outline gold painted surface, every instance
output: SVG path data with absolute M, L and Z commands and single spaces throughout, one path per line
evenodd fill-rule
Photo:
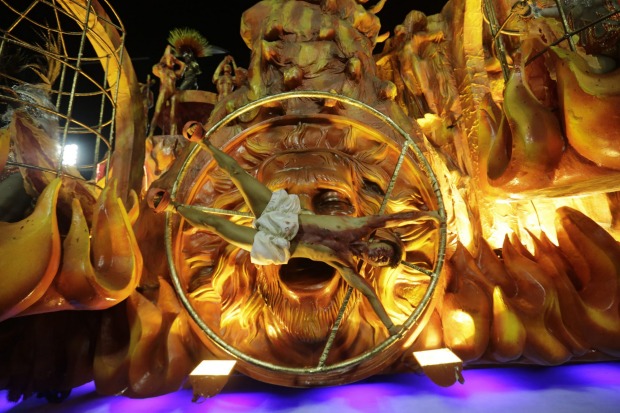
M 142 102 L 119 94 L 116 172 L 132 170 L 133 176 L 122 188 L 139 183 L 144 190 L 128 216 L 114 196 L 65 176 L 58 197 L 58 217 L 71 218 L 71 197 L 81 200 L 85 223 L 76 208 L 76 231 L 86 233 L 102 246 L 91 265 L 112 276 L 93 286 L 98 274 L 86 265 L 89 241 L 59 223 L 66 246 L 49 260 L 35 260 L 45 281 L 3 292 L 1 307 L 9 311 L 0 326 L 0 365 L 11 366 L 0 373 L 13 398 L 62 383 L 70 388 L 94 378 L 99 392 L 144 398 L 176 390 L 200 359 L 237 355 L 241 371 L 258 379 L 290 386 L 312 386 L 344 383 L 380 372 L 401 371 L 415 364 L 410 351 L 449 347 L 468 365 L 496 363 L 555 364 L 620 358 L 620 203 L 618 193 L 618 95 L 617 16 L 606 1 L 592 10 L 552 9 L 562 2 L 536 2 L 529 11 L 506 1 L 453 0 L 436 16 L 411 12 L 375 56 L 380 29 L 379 18 L 361 2 L 346 0 L 317 2 L 265 0 L 245 12 L 241 24 L 242 38 L 254 51 L 247 72 L 241 69 L 233 88 L 216 100 L 211 94 L 182 103 L 187 114 L 198 108 L 209 129 L 240 109 L 244 113 L 217 128 L 209 139 L 272 189 L 283 188 L 300 195 L 304 207 L 316 213 L 358 216 L 439 207 L 435 190 L 442 194 L 447 224 L 446 260 L 431 296 L 429 270 L 440 265 L 438 229 L 428 224 L 403 227 L 398 231 L 406 246 L 405 263 L 396 269 L 377 269 L 361 264 L 359 270 L 369 280 L 395 323 L 408 323 L 408 330 L 391 338 L 364 298 L 353 291 L 332 342 L 326 345 L 348 290 L 337 273 L 323 263 L 301 260 L 266 268 L 250 264 L 248 255 L 207 231 L 199 231 L 174 216 L 153 213 L 143 198 L 149 186 L 170 189 L 176 200 L 227 212 L 236 223 L 252 224 L 242 197 L 208 155 L 189 146 L 181 150 L 166 136 L 148 141 L 147 180 L 142 182 L 139 131 L 144 125 Z M 31 165 L 22 167 L 26 184 L 40 193 L 53 179 L 54 163 L 45 157 L 54 151 L 20 149 Z M 33 364 L 50 372 L 49 379 L 33 378 L 30 388 L 18 380 L 24 348 L 34 348 L 39 341 L 47 344 Z M 47 142 L 44 130 L 18 112 L 10 141 Z M 410 138 L 366 110 L 325 94 L 358 100 L 394 121 Z M 88 211 L 110 221 L 100 233 L 88 224 Z M 119 78 L 133 91 L 132 70 L 126 58 Z M 98 46 L 116 49 L 120 39 L 94 27 L 106 40 Z M 323 94 L 271 100 L 282 93 L 321 90 Z M 437 180 L 425 173 L 410 143 L 417 145 Z M 15 170 L 15 149 L 10 148 L 3 174 Z M 56 355 L 72 353 L 70 366 L 59 370 Z M 130 252 L 104 242 L 117 236 L 123 237 Z M 608 18 L 583 28 L 588 13 Z M 58 235 L 31 234 L 58 245 Z M 243 107 L 264 98 L 264 103 L 244 112 Z M 101 311 L 50 312 L 55 309 L 101 310 Z M 2 154 L 6 154 L 6 130 L 2 131 Z M 599 40 L 597 27 L 608 27 Z M 29 311 L 43 314 L 14 317 Z M 416 313 L 423 302 L 429 310 Z M 15 222 L 4 223 L 19 232 Z

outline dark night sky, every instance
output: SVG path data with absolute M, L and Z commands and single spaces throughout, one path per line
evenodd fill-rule
M 158 62 L 165 48 L 169 31 L 178 27 L 188 27 L 198 30 L 212 44 L 228 50 L 239 66 L 246 67 L 249 61 L 250 51 L 243 42 L 239 33 L 242 12 L 258 2 L 257 0 L 168 0 L 168 7 L 159 7 L 160 2 L 109 0 L 111 5 L 118 14 L 126 30 L 126 48 L 133 61 L 139 80 L 144 83 L 153 65 Z M 378 15 L 381 20 L 383 33 L 387 31 L 393 32 L 394 26 L 401 23 L 408 12 L 414 9 L 423 11 L 427 14 L 434 14 L 440 11 L 445 1 L 435 0 L 418 1 L 404 0 L 388 0 L 384 8 Z M 200 88 L 204 90 L 215 90 L 210 80 L 212 74 L 223 55 L 199 59 L 203 73 L 199 83 Z M 370 0 L 368 5 L 377 1 Z

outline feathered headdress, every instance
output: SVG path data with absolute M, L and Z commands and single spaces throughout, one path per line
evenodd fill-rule
M 226 53 L 226 51 L 216 46 L 210 45 L 204 36 L 201 35 L 197 30 L 189 28 L 176 28 L 170 31 L 168 39 L 168 43 L 174 48 L 177 55 L 182 55 L 185 53 L 189 52 L 196 57 L 207 57 L 215 54 Z

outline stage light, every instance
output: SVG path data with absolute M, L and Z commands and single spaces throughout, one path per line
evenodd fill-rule
M 193 397 L 191 400 L 195 402 L 202 397 L 208 398 L 219 394 L 228 381 L 230 375 L 236 364 L 236 360 L 204 360 L 189 374 L 189 381 L 193 390 Z
M 462 384 L 464 380 L 462 373 L 463 361 L 450 350 L 446 348 L 413 352 L 414 357 L 422 369 L 425 375 L 431 379 L 434 383 L 443 387 L 449 387 L 457 381 Z
M 68 144 L 64 146 L 62 161 L 63 165 L 70 166 L 74 166 L 77 164 L 78 150 L 78 144 Z

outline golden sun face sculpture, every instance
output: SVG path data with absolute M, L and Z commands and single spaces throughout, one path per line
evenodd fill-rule
M 356 290 L 348 297 L 347 284 L 338 272 L 326 263 L 305 258 L 294 258 L 284 265 L 256 265 L 251 263 L 249 253 L 231 245 L 216 234 L 179 223 L 180 230 L 174 235 L 171 253 L 182 293 L 187 291 L 190 305 L 211 333 L 220 337 L 227 350 L 273 365 L 270 380 L 287 384 L 283 369 L 289 374 L 315 372 L 323 383 L 327 382 L 329 366 L 361 356 L 388 340 L 388 332 L 366 299 Z M 306 116 L 301 124 L 297 116 L 281 116 L 263 121 L 245 130 L 222 148 L 273 191 L 281 189 L 299 196 L 301 207 L 306 213 L 360 217 L 382 213 L 437 210 L 439 201 L 411 150 L 400 148 L 397 141 L 348 118 L 325 113 Z M 434 287 L 441 241 L 439 225 L 434 222 L 422 221 L 388 230 L 402 240 L 404 247 L 403 259 L 411 266 L 373 267 L 359 258 L 353 261 L 360 274 L 370 282 L 395 324 L 405 324 L 417 308 L 421 318 Z M 176 200 L 221 211 L 247 213 L 248 207 L 228 176 L 200 152 L 192 154 L 185 170 L 192 170 L 189 179 L 182 173 Z M 250 219 L 244 215 L 233 218 L 237 224 L 251 225 Z M 192 165 L 205 165 L 198 173 Z M 338 332 L 330 340 L 332 329 Z
M 391 336 L 366 297 L 349 287 L 328 263 L 297 257 L 283 265 L 254 265 L 246 251 L 170 212 L 158 215 L 146 204 L 147 187 L 168 189 L 172 202 L 194 205 L 248 227 L 253 219 L 241 193 L 201 145 L 177 145 L 177 136 L 153 136 L 148 144 L 146 185 L 135 160 L 142 150 L 144 103 L 132 94 L 139 88 L 124 59 L 119 81 L 132 93 L 118 100 L 116 146 L 109 178 L 93 191 L 68 168 L 62 182 L 45 169 L 55 141 L 28 110 L 14 109 L 0 133 L 0 165 L 11 178 L 25 182 L 38 202 L 32 213 L 24 208 L 20 217 L 1 224 L 1 250 L 28 251 L 28 265 L 2 265 L 0 305 L 0 363 L 0 380 L 14 399 L 38 391 L 69 389 L 94 379 L 99 393 L 147 397 L 177 390 L 201 359 L 235 357 L 240 371 L 260 380 L 291 386 L 342 384 L 378 373 L 417 367 L 411 351 L 448 347 L 468 365 L 496 363 L 531 363 L 545 365 L 620 358 L 620 293 L 619 98 L 618 4 L 607 0 L 586 11 L 566 2 L 450 1 L 439 15 L 410 12 L 390 37 L 380 35 L 380 1 L 372 8 L 360 0 L 262 0 L 243 14 L 240 33 L 252 54 L 249 67 L 221 71 L 213 81 L 227 89 L 216 98 L 201 91 L 170 91 L 175 123 L 207 119 L 208 140 L 269 188 L 297 194 L 304 209 L 317 215 L 360 217 L 410 211 L 439 211 L 440 223 L 422 222 L 389 229 L 406 247 L 398 268 L 373 267 L 357 257 L 349 266 L 367 280 L 393 322 L 405 327 Z M 111 39 L 111 31 L 94 25 L 98 39 Z M 141 192 L 138 200 L 126 202 L 129 187 Z M 23 363 L 33 366 L 31 377 L 24 378 Z M 35 361 L 24 360 L 31 352 L 41 356 Z M 21 158 L 35 168 L 14 164 Z M 196 112 L 215 104 L 210 114 Z M 45 245 L 31 254 L 30 244 Z

